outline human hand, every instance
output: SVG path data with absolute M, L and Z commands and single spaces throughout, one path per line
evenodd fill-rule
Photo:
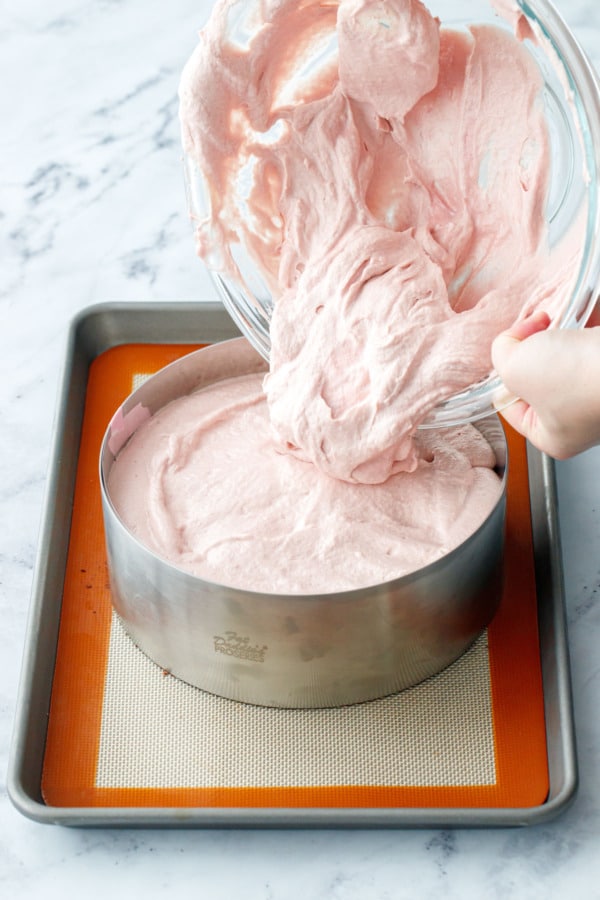
M 499 335 L 492 347 L 493 364 L 508 393 L 517 399 L 500 411 L 505 420 L 539 449 L 557 459 L 566 459 L 600 443 L 600 326 L 600 304 L 598 304 L 586 329 L 576 330 L 548 329 L 550 319 L 546 313 L 538 312 Z M 499 408 L 506 400 L 506 396 L 497 400 Z

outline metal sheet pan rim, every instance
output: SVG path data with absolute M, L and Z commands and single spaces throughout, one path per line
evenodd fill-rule
M 26 634 L 7 779 L 8 794 L 17 811 L 36 822 L 77 827 L 220 828 L 457 828 L 526 826 L 546 822 L 564 811 L 575 797 L 578 781 L 559 530 L 558 525 L 554 462 L 531 448 L 528 452 L 533 526 L 540 539 L 534 546 L 537 569 L 547 571 L 550 588 L 540 608 L 540 635 L 552 634 L 552 647 L 541 644 L 545 700 L 551 688 L 558 716 L 558 733 L 547 735 L 549 748 L 556 756 L 554 773 L 550 771 L 550 792 L 548 801 L 532 808 L 421 808 L 299 809 L 277 808 L 246 809 L 172 808 L 69 808 L 47 806 L 42 800 L 40 783 L 26 785 L 26 747 L 31 756 L 31 739 L 37 730 L 37 762 L 41 773 L 44 746 L 40 734 L 45 731 L 40 709 L 50 701 L 42 695 L 40 663 L 53 666 L 54 660 L 41 655 L 40 635 L 49 613 L 48 567 L 51 561 L 52 535 L 56 527 L 55 503 L 59 484 L 59 463 L 64 461 L 64 423 L 75 402 L 71 393 L 76 368 L 88 365 L 103 350 L 129 341 L 186 343 L 216 340 L 237 336 L 237 330 L 220 303 L 167 302 L 146 304 L 113 302 L 95 305 L 81 311 L 72 322 L 67 341 L 54 426 L 53 439 Z M 550 650 L 554 655 L 552 667 L 544 664 Z M 80 384 L 80 397 L 85 395 L 85 384 Z

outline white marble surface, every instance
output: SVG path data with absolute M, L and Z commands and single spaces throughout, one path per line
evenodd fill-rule
M 133 894 L 148 898 L 177 893 L 212 898 L 397 898 L 600 898 L 600 664 L 600 448 L 559 467 L 561 512 L 581 785 L 575 804 L 554 823 L 524 830 L 381 832 L 208 832 L 78 831 L 32 823 L 12 808 L 4 787 L 59 375 L 68 323 L 78 310 L 100 301 L 202 300 L 213 296 L 211 286 L 194 256 L 183 202 L 176 101 L 178 75 L 206 15 L 208 0 L 52 0 L 0 0 L 0 355 L 0 523 L 0 659 L 0 897 L 62 898 L 66 892 L 83 891 L 88 898 Z M 600 63 L 600 8 L 595 0 L 563 0 L 558 5 L 597 67 Z

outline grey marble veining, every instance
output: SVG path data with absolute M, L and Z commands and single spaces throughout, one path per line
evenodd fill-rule
M 208 14 L 209 0 L 150 0 L 3 0 L 0 4 L 0 294 L 0 502 L 2 529 L 0 556 L 0 897 L 58 898 L 80 889 L 89 898 L 135 894 L 149 898 L 178 893 L 227 900 L 231 897 L 328 900 L 412 898 L 457 900 L 465 898 L 600 898 L 600 449 L 558 466 L 559 487 L 581 787 L 573 806 L 554 823 L 524 830 L 369 832 L 158 832 L 102 830 L 88 832 L 41 826 L 22 818 L 9 803 L 4 786 L 56 398 L 68 324 L 79 310 L 101 301 L 203 300 L 214 297 L 213 289 L 194 253 L 185 206 L 180 160 L 176 94 L 179 73 Z M 596 66 L 600 68 L 600 7 L 595 0 L 560 0 L 559 8 Z

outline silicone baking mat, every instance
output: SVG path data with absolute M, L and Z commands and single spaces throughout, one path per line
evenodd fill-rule
M 504 592 L 500 610 L 485 634 L 453 666 L 414 688 L 380 700 L 337 709 L 315 710 L 279 710 L 256 707 L 218 698 L 178 681 L 146 658 L 131 642 L 112 613 L 105 555 L 98 473 L 99 445 L 112 414 L 138 381 L 196 346 L 128 344 L 108 350 L 92 362 L 88 381 L 42 779 L 44 803 L 54 807 L 343 808 L 525 808 L 543 804 L 549 787 L 526 452 L 525 443 L 514 433 L 508 434 L 510 459 Z

